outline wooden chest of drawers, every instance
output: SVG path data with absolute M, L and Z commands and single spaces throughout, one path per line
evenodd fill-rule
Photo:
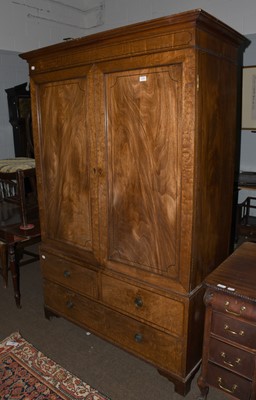
M 106 275 L 103 271 L 95 271 L 91 266 L 72 262 L 68 259 L 61 258 L 50 253 L 41 246 L 41 267 L 44 278 L 44 298 L 47 305 L 46 313 L 64 316 L 73 322 L 93 332 L 100 332 L 100 336 L 136 355 L 153 364 L 157 364 L 160 370 L 164 371 L 172 369 L 177 374 L 181 374 L 183 370 L 185 340 L 184 325 L 188 323 L 186 317 L 188 306 L 186 299 L 182 301 L 175 295 L 171 298 L 165 295 L 157 294 L 146 288 L 122 281 L 114 277 Z M 201 290 L 201 299 L 203 296 L 203 290 Z
M 205 280 L 207 288 L 204 299 L 206 308 L 202 370 L 198 380 L 198 384 L 201 391 L 201 399 L 206 399 L 210 385 L 216 387 L 228 395 L 230 399 L 251 400 L 256 399 L 256 288 L 255 284 L 256 278 L 256 243 L 245 243 L 240 247 Z

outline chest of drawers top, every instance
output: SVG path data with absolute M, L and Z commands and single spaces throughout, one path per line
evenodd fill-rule
M 215 270 L 206 278 L 205 283 L 206 287 L 223 292 L 223 294 L 232 295 L 245 300 L 256 303 L 256 243 L 246 242 L 239 247 Z

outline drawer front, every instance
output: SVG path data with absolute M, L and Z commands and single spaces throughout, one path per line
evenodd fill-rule
M 208 384 L 215 387 L 219 389 L 223 392 L 234 397 L 231 398 L 236 398 L 240 400 L 251 400 L 252 382 L 233 373 L 220 367 L 214 365 L 210 363 L 208 364 L 206 380 Z
M 66 287 L 84 294 L 96 298 L 98 295 L 97 274 L 98 273 L 84 266 L 74 263 L 68 261 L 59 257 L 54 256 L 46 252 L 42 252 L 41 257 L 41 261 L 40 263 L 43 275 L 45 279 L 64 285 Z
M 238 348 L 227 344 L 221 341 L 211 338 L 209 345 L 209 360 L 222 366 L 247 378 L 252 379 L 254 371 L 254 356 L 251 352 L 244 351 Z
M 167 330 L 177 336 L 182 336 L 184 327 L 184 303 L 171 299 L 121 281 L 111 277 L 104 275 L 102 277 L 102 296 L 104 303 L 108 304 L 116 309 L 123 311 L 137 318 L 140 318 Z
M 256 346 L 256 326 L 242 321 L 238 319 L 228 317 L 224 314 L 213 312 L 212 321 L 212 332 L 217 335 L 221 337 L 255 350 Z
M 228 295 L 222 292 L 215 291 L 211 293 L 211 289 L 209 291 L 211 294 L 211 304 L 213 309 L 227 314 L 227 316 L 236 317 L 247 319 L 252 321 L 256 321 L 256 310 L 255 303 L 251 303 L 240 298 L 234 295 Z
M 152 363 L 161 369 L 167 370 L 176 374 L 181 374 L 182 368 L 182 354 L 186 352 L 181 342 L 171 336 L 123 315 L 107 308 L 100 304 L 75 293 L 53 283 L 45 281 L 44 286 L 45 306 L 72 321 L 81 325 L 107 339 L 134 354 Z

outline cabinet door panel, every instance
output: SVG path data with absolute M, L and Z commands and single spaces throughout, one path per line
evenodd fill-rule
M 82 247 L 88 250 L 92 250 L 92 230 L 90 188 L 90 144 L 86 125 L 87 109 L 87 79 L 75 79 L 43 84 L 39 86 L 39 93 L 41 120 L 40 130 L 43 192 L 43 205 L 45 216 L 46 238 L 74 246 Z
M 109 188 L 109 237 L 108 260 L 117 261 L 157 272 L 168 272 L 169 267 L 175 269 L 178 241 L 177 227 L 179 216 L 179 196 L 180 174 L 178 162 L 178 150 L 181 90 L 181 63 L 177 65 L 113 73 L 106 76 L 108 160 Z

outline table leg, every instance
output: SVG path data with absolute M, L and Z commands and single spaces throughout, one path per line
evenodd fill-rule
M 16 304 L 18 308 L 21 308 L 20 301 L 20 291 L 19 286 L 20 288 L 19 281 L 19 266 L 16 260 L 15 253 L 15 244 L 14 246 L 13 244 L 8 246 L 8 251 L 10 267 L 13 283 L 14 293 Z

